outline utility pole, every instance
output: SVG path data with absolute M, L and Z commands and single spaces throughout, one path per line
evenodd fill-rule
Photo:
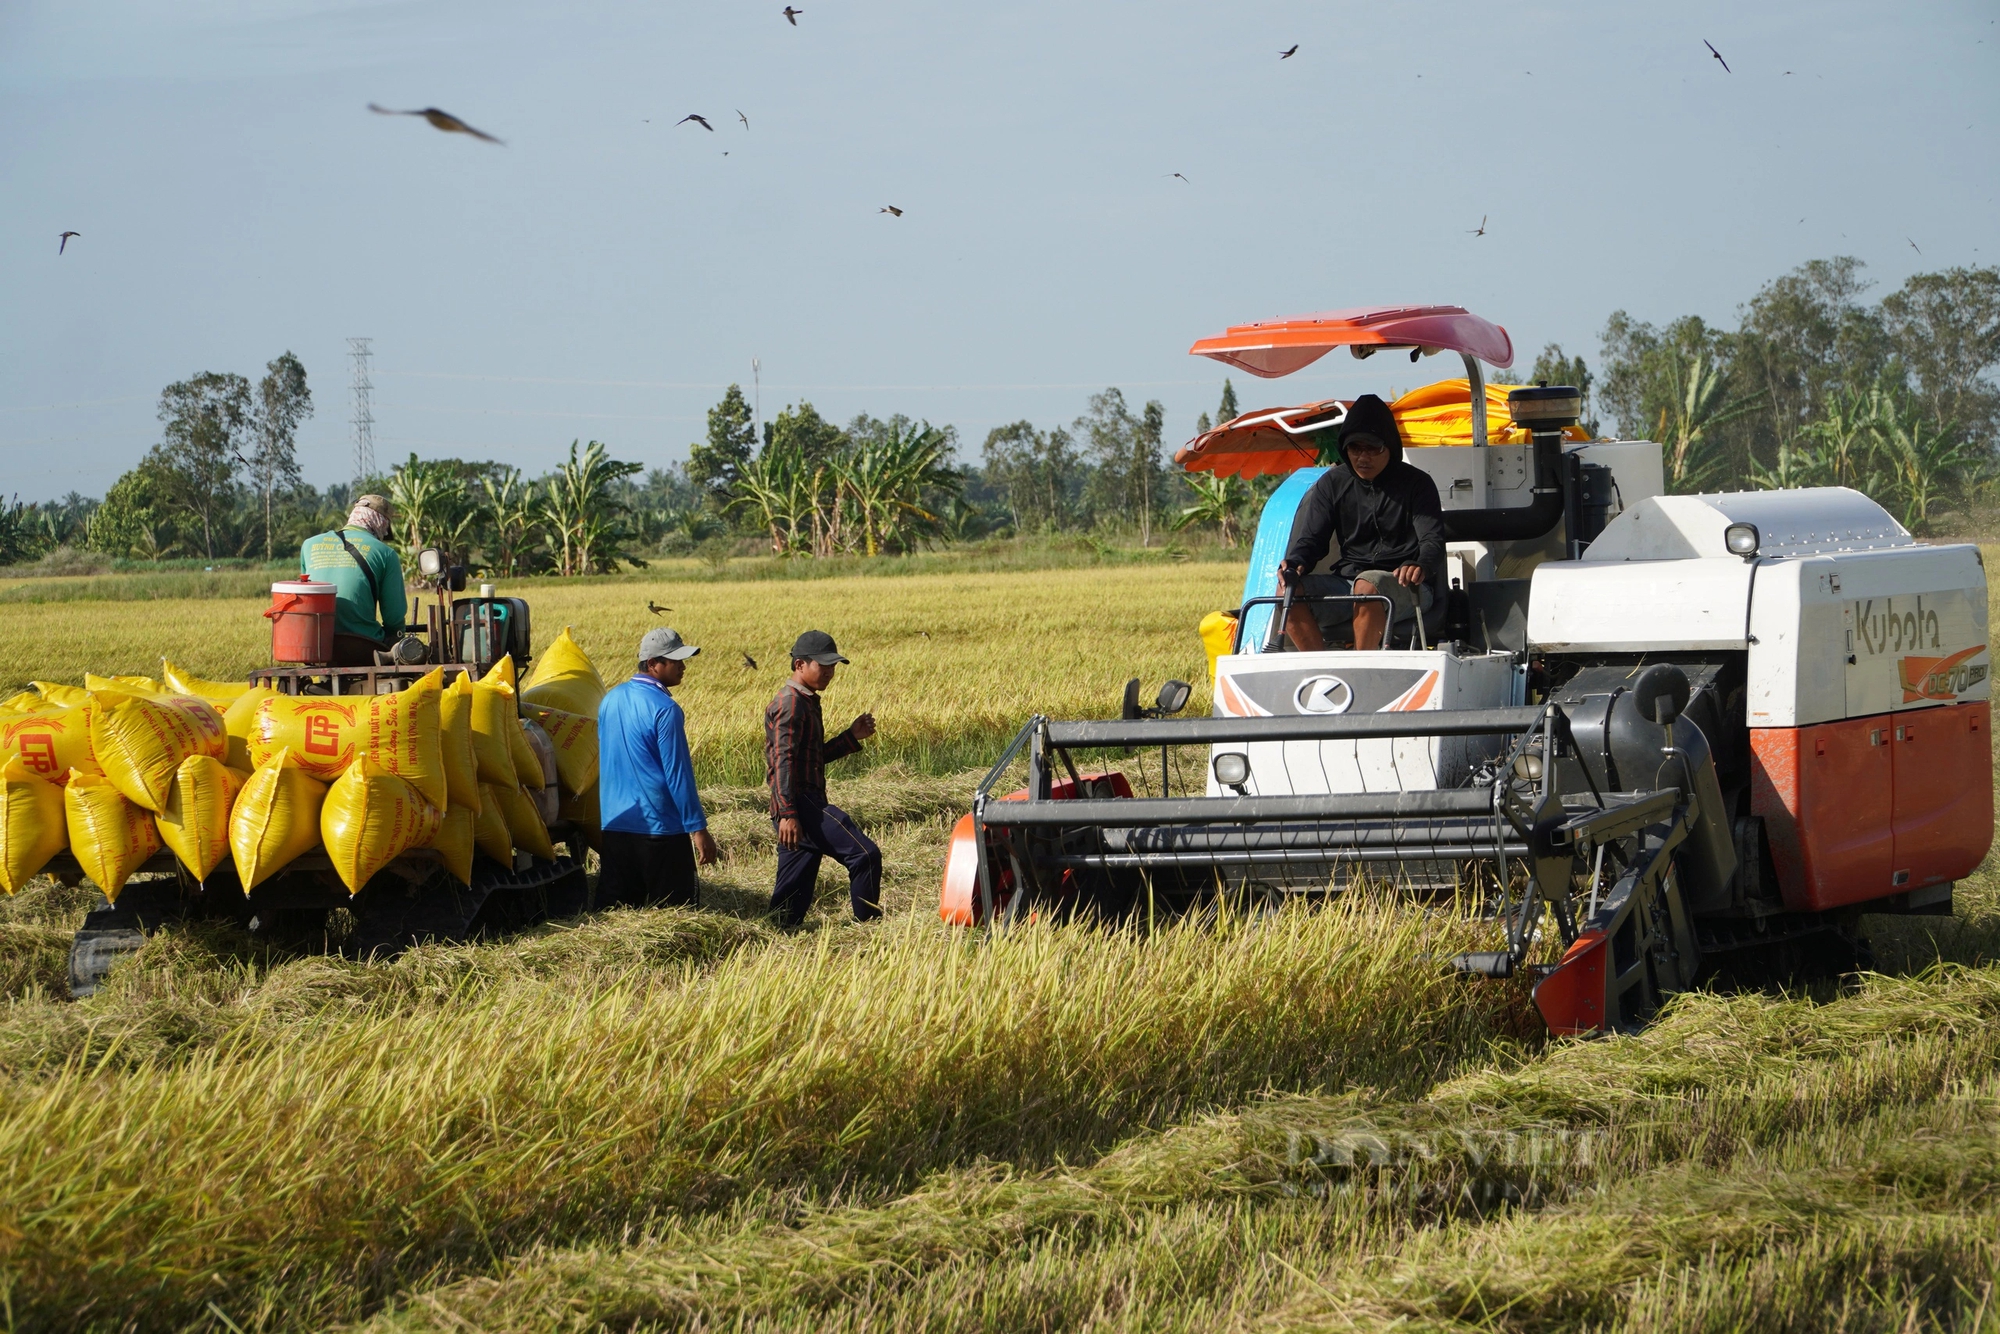
M 352 422 L 354 441 L 354 488 L 357 494 L 368 478 L 374 477 L 376 470 L 373 435 L 372 400 L 372 385 L 370 377 L 371 337 L 349 337 L 347 341 L 353 363 L 351 381 L 353 403 Z
M 761 360 L 753 356 L 753 420 L 754 444 L 758 451 L 762 450 L 763 438 L 761 423 Z

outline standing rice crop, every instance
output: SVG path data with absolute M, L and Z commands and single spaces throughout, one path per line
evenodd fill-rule
M 610 1237 L 660 1214 L 708 1209 L 752 1187 L 880 1193 L 929 1170 L 991 1154 L 1039 1163 L 1097 1151 L 1123 1134 L 1270 1088 L 1378 1087 L 1412 1093 L 1525 1026 L 1518 991 L 1464 986 L 1421 957 L 1452 947 L 1457 929 L 1383 903 L 1209 925 L 1186 924 L 1149 936 L 1081 927 L 1028 929 L 982 944 L 913 920 L 738 954 L 669 988 L 616 988 L 582 999 L 543 981 L 497 990 L 459 1009 L 323 1015 L 291 1028 L 250 1025 L 177 1063 L 116 1071 L 102 1060 L 7 1089 L 0 1111 L 0 1257 L 16 1314 L 51 1320 L 86 1303 L 108 1323 L 163 1327 L 236 1299 L 280 1302 L 295 1321 L 351 1316 L 412 1281 L 476 1268 L 522 1246 Z

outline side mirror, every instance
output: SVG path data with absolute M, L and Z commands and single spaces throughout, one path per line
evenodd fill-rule
M 468 575 L 467 567 L 462 566 L 451 566 L 447 573 L 445 585 L 450 592 L 462 592 L 466 588 Z
M 1658 663 L 1642 672 L 1632 688 L 1633 699 L 1642 716 L 1663 727 L 1670 727 L 1686 708 L 1691 692 L 1687 677 L 1679 667 L 1669 663 Z
M 1134 677 L 1125 684 L 1123 696 L 1121 714 L 1122 720 L 1135 720 L 1145 716 L 1139 702 L 1140 681 Z
M 1158 694 L 1156 702 L 1157 713 L 1162 716 L 1177 714 L 1185 708 L 1191 693 L 1191 685 L 1175 678 L 1164 683 Z

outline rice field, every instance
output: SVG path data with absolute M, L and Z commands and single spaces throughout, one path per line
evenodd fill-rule
M 1083 717 L 1115 713 L 1125 679 L 1140 676 L 1151 690 L 1170 676 L 1198 685 L 1191 709 L 1207 709 L 1205 656 L 1194 630 L 1202 614 L 1240 601 L 1241 569 L 1234 564 L 1160 561 L 1150 564 L 1043 570 L 784 580 L 715 579 L 688 563 L 608 581 L 523 580 L 496 591 L 529 599 L 536 644 L 546 644 L 566 625 L 611 682 L 648 628 L 668 622 L 702 650 L 677 693 L 688 713 L 691 746 L 703 778 L 744 783 L 762 781 L 762 710 L 789 670 L 786 651 L 799 633 L 813 627 L 831 632 L 851 660 L 825 698 L 830 727 L 872 709 L 881 727 L 870 757 L 933 770 L 973 767 L 1034 711 Z M 36 678 L 80 683 L 83 674 L 156 674 L 162 656 L 206 678 L 239 679 L 269 660 L 268 598 L 203 598 L 178 601 L 0 603 L 0 688 L 9 693 Z M 649 601 L 674 609 L 664 618 L 647 611 Z
M 1549 1041 L 1519 984 L 1448 979 L 1433 960 L 1470 945 L 1468 926 L 1388 898 L 1141 932 L 1033 925 L 994 940 L 946 930 L 933 915 L 945 839 L 987 753 L 1029 713 L 1110 714 L 1125 678 L 1206 680 L 1194 622 L 1236 598 L 1235 566 L 1163 564 L 793 580 L 711 579 L 692 569 L 589 584 L 529 586 L 539 643 L 567 623 L 608 674 L 662 605 L 702 653 L 682 690 L 723 863 L 705 875 L 703 908 L 614 912 L 495 944 L 423 947 L 376 966 L 272 951 L 219 926 L 161 932 L 87 1001 L 65 998 L 62 959 L 88 896 L 43 881 L 0 906 L 0 1309 L 10 1328 L 500 1330 L 1927 1330 L 2000 1329 L 2000 885 L 1987 869 L 1959 890 L 1956 919 L 1870 919 L 1878 972 L 1810 991 L 1684 996 L 1638 1037 Z M 888 919 L 865 927 L 843 921 L 844 886 L 831 870 L 805 931 L 780 933 L 761 915 L 775 861 L 758 782 L 759 719 L 793 634 L 827 628 L 853 660 L 827 697 L 829 719 L 872 708 L 883 734 L 867 764 L 834 768 L 833 791 L 884 843 Z M 237 676 L 262 659 L 261 600 L 8 601 L 0 595 L 0 684 L 152 670 L 162 654 L 205 676 Z

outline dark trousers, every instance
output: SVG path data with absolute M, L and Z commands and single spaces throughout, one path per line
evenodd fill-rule
M 694 907 L 699 905 L 699 883 L 691 835 L 651 835 L 607 830 L 602 833 L 599 879 L 594 903 L 600 909 L 621 905 L 638 907 L 659 904 Z
M 333 635 L 333 667 L 371 667 L 376 665 L 374 655 L 379 650 L 385 649 L 388 645 L 371 638 L 340 633 Z
M 801 803 L 797 809 L 802 841 L 794 848 L 780 846 L 775 887 L 771 907 L 785 925 L 796 925 L 804 918 L 814 899 L 817 877 L 823 857 L 831 856 L 849 871 L 851 907 L 857 922 L 881 918 L 880 893 L 882 858 L 880 849 L 845 812 L 834 806 Z

